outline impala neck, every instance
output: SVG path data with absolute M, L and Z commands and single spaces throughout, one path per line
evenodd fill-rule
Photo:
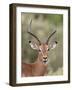
M 34 62 L 33 74 L 35 76 L 43 76 L 45 73 L 47 69 L 45 68 L 47 68 L 47 64 L 44 64 L 42 58 L 43 57 L 39 54 L 37 59 L 35 63 Z

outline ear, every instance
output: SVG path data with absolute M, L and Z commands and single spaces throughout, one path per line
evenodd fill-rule
M 32 49 L 38 50 L 38 45 L 36 43 L 32 43 L 30 40 L 29 43 Z
M 56 40 L 51 46 L 50 44 L 50 49 L 54 49 L 56 46 L 58 42 Z

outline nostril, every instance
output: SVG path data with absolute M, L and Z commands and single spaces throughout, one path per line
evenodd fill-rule
M 43 57 L 43 59 L 47 59 L 47 57 Z

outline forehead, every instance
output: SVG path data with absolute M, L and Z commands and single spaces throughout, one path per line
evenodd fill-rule
M 38 47 L 41 49 L 47 49 L 48 47 L 48 45 L 44 44 L 42 44 Z

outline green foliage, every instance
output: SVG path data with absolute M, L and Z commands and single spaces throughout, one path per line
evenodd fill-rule
M 33 42 L 37 43 L 37 42 L 33 37 L 29 36 L 28 32 L 27 34 L 28 27 L 30 20 L 31 18 L 32 20 L 32 26 L 31 24 L 32 32 L 42 41 L 40 42 L 45 42 L 49 35 L 51 33 L 55 30 L 57 31 L 55 36 L 52 38 L 50 42 L 54 41 L 52 40 L 56 40 L 58 41 L 58 45 L 57 46 L 54 50 L 50 51 L 48 56 L 49 60 L 48 71 L 49 72 L 48 75 L 58 75 L 62 74 L 61 75 L 63 74 L 63 69 L 62 71 L 63 67 L 63 15 L 53 14 L 30 14 L 22 13 L 21 16 L 21 25 L 22 29 L 21 33 L 22 35 L 21 40 L 22 44 L 21 42 L 22 46 L 21 44 L 22 51 L 21 49 L 22 55 L 22 61 L 24 62 L 28 62 L 30 63 L 35 61 L 37 57 L 38 53 L 37 51 L 32 49 L 29 45 L 29 40 L 33 41 Z

